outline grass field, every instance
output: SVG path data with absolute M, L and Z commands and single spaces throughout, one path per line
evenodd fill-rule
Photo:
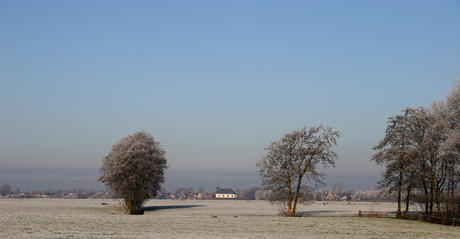
M 374 205 L 370 203 L 359 203 L 355 205 L 344 205 L 340 203 L 323 205 L 317 202 L 307 206 L 302 204 L 298 211 L 307 217 L 288 218 L 280 216 L 277 208 L 264 201 L 217 200 L 213 201 L 187 200 L 149 200 L 145 205 L 146 211 L 144 215 L 125 215 L 120 208 L 114 207 L 119 203 L 114 200 L 90 199 L 0 199 L 0 237 L 7 238 L 65 238 L 69 237 L 80 238 L 347 238 L 351 237 L 360 238 L 460 238 L 460 228 L 456 227 L 437 225 L 414 221 L 408 221 L 385 218 L 360 218 L 356 216 L 359 210 L 365 211 L 392 212 L 396 211 L 396 205 L 392 204 Z

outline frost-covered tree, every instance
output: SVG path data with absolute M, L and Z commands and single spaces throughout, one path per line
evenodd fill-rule
M 236 192 L 237 198 L 242 198 L 243 196 L 243 190 L 241 188 L 237 187 L 234 189 L 235 194 Z
M 387 127 L 385 133 L 385 137 L 373 149 L 378 151 L 373 155 L 372 159 L 378 165 L 386 165 L 386 170 L 382 175 L 382 179 L 379 183 L 381 188 L 388 189 L 390 192 L 397 191 L 398 204 L 397 215 L 398 218 L 402 216 L 401 212 L 402 204 L 402 196 L 406 187 L 410 191 L 414 176 L 414 148 L 417 146 L 414 141 L 416 133 L 417 133 L 413 126 L 415 109 L 409 107 L 402 111 L 405 114 L 398 114 L 389 118 Z
M 326 194 L 326 190 L 324 189 L 318 189 L 320 190 L 316 190 L 313 195 L 313 199 L 317 201 L 324 201 L 325 199 Z
M 460 217 L 460 195 L 458 191 L 460 184 L 460 77 L 453 79 L 453 86 L 445 100 L 434 101 L 430 107 L 406 108 L 401 114 L 391 117 L 385 132 L 385 137 L 374 149 L 379 151 L 372 158 L 376 163 L 386 165 L 386 170 L 379 185 L 390 195 L 397 190 L 398 204 L 398 217 L 401 216 L 402 197 L 405 197 L 404 202 L 406 206 L 406 213 L 409 209 L 410 202 L 416 200 L 426 214 L 431 215 L 454 217 Z
M 270 191 L 270 201 L 279 206 L 281 211 L 287 216 L 295 216 L 297 203 L 308 199 L 313 196 L 313 189 L 319 186 L 324 186 L 323 178 L 324 174 L 317 171 L 318 165 L 325 167 L 335 165 L 336 153 L 331 150 L 332 145 L 336 145 L 336 141 L 340 134 L 338 131 L 332 131 L 331 127 L 321 125 L 294 131 L 286 134 L 278 141 L 274 141 L 265 149 L 267 153 L 256 165 L 259 169 L 262 181 L 262 185 L 266 191 Z M 311 182 L 313 186 L 306 184 Z
M 165 197 L 169 194 L 168 193 L 167 189 L 163 186 L 162 186 L 159 191 L 158 194 L 160 196 Z
M 3 184 L 1 185 L 0 186 L 0 192 L 3 196 L 8 195 L 10 194 L 11 190 L 11 185 L 7 184 Z
M 336 196 L 341 196 L 342 194 L 343 188 L 343 184 L 340 182 L 335 182 L 332 186 L 332 188 L 331 188 L 334 194 L 338 195 Z
M 271 192 L 269 191 L 265 191 L 267 190 L 260 189 L 255 192 L 255 199 L 258 200 L 266 200 L 271 197 L 270 196 Z
M 191 192 L 194 193 L 194 188 L 192 187 L 177 187 L 174 192 L 180 200 L 181 199 L 186 199 L 188 194 Z
M 198 188 L 197 192 L 200 193 L 202 193 L 206 191 L 206 188 L 205 187 L 202 187 Z
M 213 192 L 207 190 L 202 193 L 202 198 L 206 198 L 204 199 L 211 197 L 212 197 L 213 193 Z
M 20 188 L 16 187 L 13 191 L 13 195 L 18 196 L 20 196 L 21 193 Z
M 144 201 L 149 198 L 154 197 L 160 189 L 160 184 L 165 182 L 164 171 L 167 167 L 167 161 L 165 157 L 165 152 L 161 147 L 159 142 L 155 141 L 153 136 L 144 132 L 137 132 L 118 141 L 112 148 L 108 155 L 104 157 L 102 165 L 100 169 L 101 177 L 97 180 L 104 183 L 108 189 L 112 191 L 118 196 L 124 198 L 126 205 L 126 209 L 129 214 L 135 214 L 141 207 Z
M 460 217 L 460 200 L 458 190 L 460 179 L 460 76 L 453 79 L 452 89 L 448 93 L 444 101 L 436 101 L 431 105 L 435 115 L 436 122 L 432 128 L 430 140 L 431 145 L 436 146 L 429 149 L 430 156 L 428 176 L 431 182 L 430 195 L 425 201 L 430 205 L 426 211 L 429 215 L 433 213 L 433 204 L 436 204 L 436 209 L 438 216 L 442 213 L 447 215 Z
M 345 195 L 347 197 L 347 201 L 351 201 L 355 195 L 359 190 L 356 188 L 351 188 L 347 190 L 342 194 Z
M 243 197 L 253 200 L 255 200 L 256 191 L 261 190 L 261 187 L 256 186 L 253 186 L 246 188 L 242 191 Z

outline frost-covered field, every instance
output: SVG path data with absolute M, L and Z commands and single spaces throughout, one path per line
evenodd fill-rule
M 350 237 L 371 238 L 406 238 L 410 237 L 433 238 L 460 238 L 460 228 L 430 224 L 412 221 L 407 221 L 384 218 L 362 218 L 356 217 L 358 210 L 387 212 L 395 211 L 397 205 L 373 205 L 362 203 L 355 205 L 329 204 L 325 205 L 317 203 L 307 206 L 301 205 L 298 211 L 311 216 L 305 217 L 288 218 L 280 216 L 277 208 L 266 202 L 258 201 L 244 201 L 150 200 L 145 205 L 147 210 L 145 215 L 124 215 L 119 208 L 113 207 L 118 204 L 115 200 L 89 199 L 0 199 L 0 237 L 11 238 L 62 238 L 66 237 L 85 238 L 346 238 Z M 108 202 L 109 206 L 101 205 Z

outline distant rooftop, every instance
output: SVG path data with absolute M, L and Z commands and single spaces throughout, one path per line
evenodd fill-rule
M 223 188 L 221 189 L 219 188 L 216 190 L 216 194 L 237 194 L 231 189 Z

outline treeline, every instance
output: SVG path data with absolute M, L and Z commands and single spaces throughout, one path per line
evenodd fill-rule
M 451 217 L 460 217 L 460 195 L 458 191 L 460 179 L 460 80 L 458 76 L 453 82 L 453 86 L 445 99 L 433 102 L 430 107 L 406 108 L 401 113 L 389 118 L 384 137 L 373 149 L 378 151 L 371 159 L 379 165 L 386 165 L 386 170 L 382 175 L 382 179 L 379 183 L 380 188 L 396 195 L 398 203 L 397 217 L 406 217 L 411 202 L 416 202 L 421 206 L 421 210 L 428 215 L 433 215 Z M 402 215 L 401 205 L 405 203 L 405 210 Z
M 332 188 L 319 189 L 312 193 L 312 197 L 307 200 L 325 201 L 328 194 L 336 195 L 334 196 L 338 197 L 334 200 L 353 201 L 396 201 L 396 198 L 394 194 L 388 194 L 386 191 L 378 189 L 374 189 L 370 187 L 363 191 L 361 191 L 356 188 L 351 188 L 347 190 L 343 190 L 342 183 L 338 182 L 332 185 Z M 201 194 L 205 198 L 213 197 L 216 191 L 209 191 L 202 187 L 196 190 L 192 187 L 178 187 L 172 192 L 168 192 L 163 186 L 157 196 L 161 198 L 165 198 L 173 193 L 176 199 L 186 199 L 190 193 Z M 244 189 L 238 187 L 234 189 L 238 199 L 259 200 L 269 200 L 270 192 L 265 190 L 259 186 L 252 186 Z
M 58 188 L 54 189 L 50 188 L 38 189 L 33 188 L 27 191 L 22 191 L 17 187 L 13 189 L 10 184 L 2 184 L 0 187 L 0 195 L 7 197 L 18 197 L 31 198 L 35 197 L 35 193 L 40 193 L 40 195 L 44 195 L 51 196 L 56 198 L 60 198 L 66 195 L 71 194 L 81 195 L 83 194 L 87 195 L 94 194 L 98 192 L 106 192 L 102 190 L 98 191 L 94 189 L 88 188 L 65 189 Z M 111 193 L 107 191 L 106 193 Z
M 369 201 L 373 202 L 390 201 L 396 201 L 395 195 L 390 195 L 379 189 L 375 189 L 368 187 L 365 191 L 361 191 L 356 188 L 351 188 L 342 192 L 337 192 L 337 190 L 331 189 L 321 189 L 317 190 L 313 193 L 313 197 L 315 201 L 326 201 L 326 198 L 329 193 L 338 197 L 334 200 L 347 201 Z
M 326 200 L 326 196 L 330 193 L 337 196 L 337 200 L 356 201 L 396 201 L 396 198 L 394 194 L 389 195 L 381 190 L 370 188 L 360 192 L 357 188 L 353 188 L 343 191 L 343 187 L 341 183 L 336 183 L 329 189 L 319 189 L 314 192 L 309 200 L 324 201 Z M 35 197 L 34 193 L 40 193 L 40 195 L 47 195 L 56 198 L 61 198 L 69 194 L 84 195 L 93 195 L 99 192 L 104 192 L 110 195 L 114 195 L 108 190 L 105 191 L 88 188 L 62 189 L 59 188 L 55 189 L 50 188 L 38 189 L 33 189 L 23 192 L 18 188 L 13 188 L 8 184 L 0 185 L 0 196 L 32 198 Z M 178 187 L 172 192 L 168 191 L 165 187 L 162 187 L 155 198 L 167 198 L 169 195 L 174 194 L 176 199 L 186 199 L 190 193 L 198 194 L 202 194 L 203 198 L 215 197 L 215 190 L 209 192 L 205 187 L 201 187 L 196 190 L 192 187 Z M 238 187 L 234 189 L 238 199 L 253 200 L 268 200 L 270 192 L 263 190 L 263 188 L 259 186 L 252 186 L 247 188 L 242 189 Z
M 173 193 L 176 199 L 186 199 L 188 194 L 192 193 L 197 194 L 201 194 L 203 198 L 209 198 L 215 196 L 216 190 L 208 191 L 205 187 L 201 187 L 196 190 L 192 187 L 178 187 L 172 192 L 168 192 L 165 187 L 162 187 L 158 195 L 160 197 L 166 197 Z M 268 192 L 264 191 L 261 186 L 253 186 L 243 189 L 236 187 L 234 191 L 239 199 L 260 200 L 266 200 Z

